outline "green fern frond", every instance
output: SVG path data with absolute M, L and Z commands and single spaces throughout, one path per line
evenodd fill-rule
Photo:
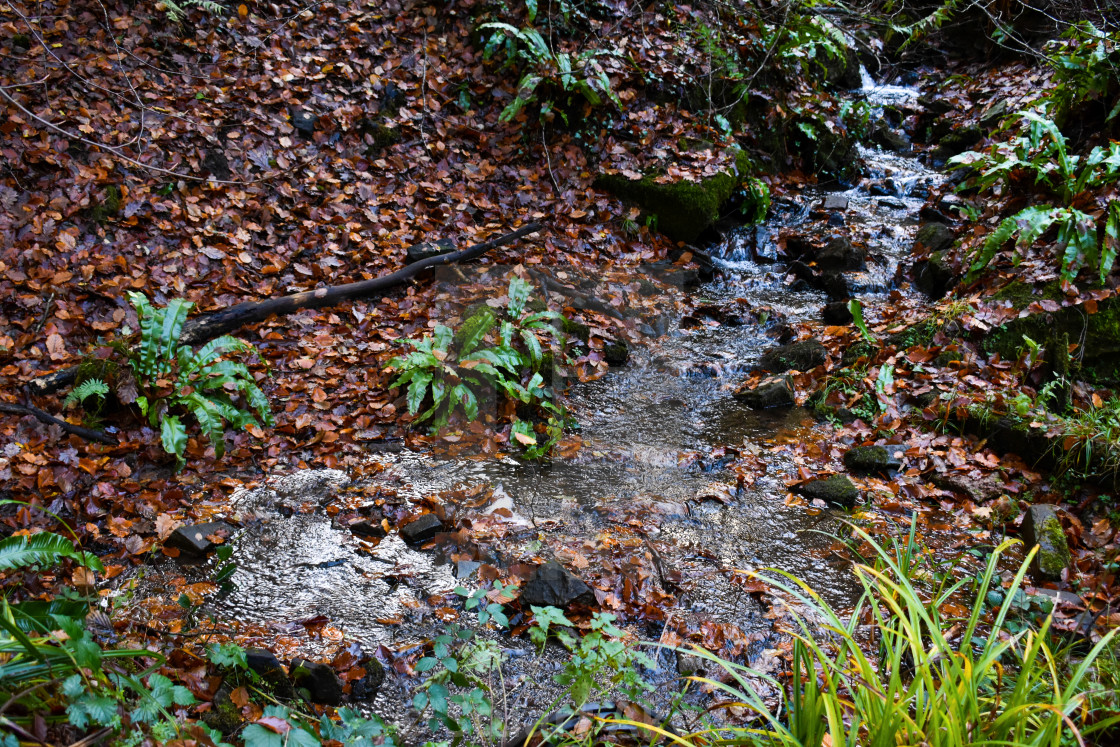
M 38 534 L 28 536 L 22 535 L 9 537 L 0 541 L 0 570 L 12 570 L 34 566 L 47 567 L 53 566 L 65 559 L 71 559 L 92 570 L 102 572 L 104 569 L 99 559 L 91 554 L 77 549 L 71 541 L 63 536 L 48 532 L 43 532 Z
M 77 404 L 84 404 L 85 400 L 92 396 L 98 397 L 99 403 L 109 393 L 109 386 L 102 380 L 95 378 L 91 378 L 74 387 L 65 399 L 62 407 L 67 408 Z

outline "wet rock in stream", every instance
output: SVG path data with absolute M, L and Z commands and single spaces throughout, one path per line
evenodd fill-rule
M 203 557 L 214 550 L 219 544 L 214 538 L 226 540 L 235 532 L 235 528 L 225 522 L 217 521 L 187 526 L 182 526 L 173 531 L 164 543 L 166 547 L 178 549 L 182 554 L 192 557 Z
M 530 579 L 521 588 L 520 599 L 524 605 L 539 606 L 551 606 L 563 609 L 576 602 L 588 604 L 594 603 L 595 599 L 592 589 L 577 577 L 555 561 L 551 561 L 539 567 Z
M 426 513 L 402 526 L 399 531 L 402 539 L 407 543 L 411 545 L 421 544 L 435 538 L 436 535 L 444 530 L 443 522 L 434 514 Z
M 860 497 L 860 492 L 850 479 L 841 475 L 832 475 L 834 476 L 802 483 L 794 487 L 794 491 L 812 500 L 820 500 L 829 505 L 849 509 L 854 508 Z
M 766 377 L 752 387 L 736 389 L 733 396 L 746 405 L 754 409 L 763 409 L 777 407 L 792 407 L 795 403 L 793 386 L 790 377 L 785 375 Z
M 344 695 L 342 683 L 333 668 L 327 664 L 312 662 L 302 659 L 296 659 L 291 662 L 291 672 L 296 688 L 306 691 L 308 699 L 314 703 L 335 706 L 341 705 Z
M 790 370 L 807 371 L 825 363 L 828 358 L 827 350 L 822 343 L 816 340 L 806 340 L 776 347 L 766 351 L 759 360 L 759 368 L 774 373 L 783 373 Z
M 853 323 L 853 316 L 847 301 L 834 301 L 825 305 L 821 310 L 822 321 L 830 325 L 846 325 Z
M 257 674 L 274 695 L 282 699 L 290 699 L 296 696 L 295 690 L 279 660 L 273 653 L 265 649 L 255 648 L 246 650 L 246 663 L 249 669 Z

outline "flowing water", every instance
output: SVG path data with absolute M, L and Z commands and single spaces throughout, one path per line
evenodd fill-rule
M 868 178 L 842 194 L 811 187 L 776 203 L 766 224 L 736 229 L 711 250 L 720 273 L 692 294 L 707 307 L 768 309 L 766 324 L 753 317 L 745 324 L 684 324 L 670 318 L 667 332 L 633 353 L 627 365 L 594 382 L 571 386 L 570 405 L 581 425 L 584 445 L 575 458 L 556 459 L 547 467 L 500 458 L 439 458 L 403 450 L 370 455 L 386 468 L 354 490 L 364 496 L 390 485 L 399 497 L 418 499 L 461 486 L 486 486 L 484 505 L 458 511 L 457 516 L 483 522 L 501 508 L 503 532 L 478 559 L 452 558 L 453 545 L 432 551 L 410 548 L 393 532 L 371 549 L 315 508 L 347 494 L 348 475 L 324 469 L 275 479 L 270 487 L 238 495 L 236 509 L 256 518 L 237 542 L 235 589 L 208 602 L 222 617 L 281 625 L 322 614 L 365 648 L 400 651 L 430 638 L 443 624 L 438 610 L 455 585 L 469 585 L 480 561 L 501 566 L 550 558 L 554 550 L 618 544 L 617 573 L 636 563 L 672 598 L 669 619 L 687 627 L 709 621 L 733 625 L 757 643 L 745 652 L 748 660 L 765 650 L 772 630 L 764 605 L 735 582 L 736 572 L 772 566 L 790 571 L 842 605 L 854 592 L 848 568 L 828 560 L 829 532 L 837 527 L 831 512 L 787 504 L 786 480 L 796 475 L 789 458 L 771 450 L 777 439 L 801 439 L 815 426 L 804 410 L 752 411 L 731 397 L 731 389 L 774 342 L 775 323 L 818 320 L 826 296 L 814 290 L 791 290 L 778 240 L 790 230 L 849 236 L 868 244 L 868 271 L 847 275 L 857 296 L 888 292 L 911 243 L 918 211 L 939 176 L 908 156 L 864 148 Z M 547 690 L 548 657 L 525 657 L 522 703 L 532 716 L 535 690 Z M 765 474 L 743 490 L 726 466 L 739 457 L 765 464 Z M 915 91 L 868 84 L 863 93 L 873 105 L 906 103 Z M 408 683 L 387 683 L 376 707 L 391 713 Z M 589 548 L 592 564 L 581 575 L 600 578 L 611 572 Z M 847 210 L 821 210 L 822 201 L 847 197 Z M 664 620 L 634 630 L 655 640 Z M 516 658 L 526 644 L 512 639 L 504 642 Z M 676 580 L 666 592 L 665 575 Z

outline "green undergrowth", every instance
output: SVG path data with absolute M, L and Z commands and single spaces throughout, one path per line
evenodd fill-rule
M 23 744 L 46 744 L 36 731 L 69 727 L 82 734 L 130 734 L 163 742 L 178 736 L 180 725 L 174 712 L 195 702 L 193 694 L 158 671 L 166 660 L 162 654 L 144 649 L 106 648 L 96 640 L 85 623 L 99 598 L 66 587 L 45 599 L 10 600 L 10 586 L 0 598 L 0 747 L 19 747 Z M 65 563 L 91 578 L 105 570 L 99 558 L 75 546 L 68 538 L 48 531 L 29 536 L 17 535 L 0 540 L 0 570 L 10 579 L 16 574 L 48 572 Z
M 446 427 L 457 414 L 467 421 L 494 421 L 511 415 L 510 444 L 517 444 L 529 459 L 547 454 L 573 423 L 556 390 L 555 366 L 567 361 L 567 329 L 580 335 L 580 328 L 558 312 L 532 309 L 531 284 L 515 275 L 510 280 L 504 308 L 479 307 L 469 314 L 456 329 L 438 323 L 432 335 L 405 341 L 412 351 L 392 358 L 386 367 L 397 375 L 390 386 L 402 389 L 409 413 L 415 416 L 414 425 L 429 422 L 433 435 Z M 525 408 L 532 414 L 524 418 Z
M 219 336 L 196 349 L 180 340 L 192 303 L 173 298 L 165 308 L 154 307 L 142 293 L 130 292 L 128 296 L 138 316 L 139 332 L 135 345 L 130 344 L 131 331 L 124 326 L 118 339 L 109 343 L 110 359 L 89 358 L 80 365 L 76 384 L 64 402 L 66 406 L 79 405 L 98 421 L 102 416 L 102 409 L 111 392 L 120 406 L 135 406 L 152 427 L 159 429 L 162 448 L 175 457 L 178 469 L 183 468 L 189 439 L 185 417 L 189 415 L 213 447 L 217 458 L 224 454 L 227 426 L 240 430 L 273 425 L 269 402 L 246 363 L 231 356 L 256 353 L 251 344 L 228 335 Z

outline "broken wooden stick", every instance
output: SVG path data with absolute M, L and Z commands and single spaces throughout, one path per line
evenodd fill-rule
M 627 318 L 620 311 L 601 301 L 564 284 L 542 271 L 531 270 L 530 274 L 541 286 L 545 292 L 551 291 L 572 301 L 571 306 L 600 313 L 621 320 Z
M 29 415 L 48 425 L 57 425 L 66 432 L 90 441 L 94 441 L 108 445 L 116 445 L 117 441 L 104 432 L 89 429 L 73 425 L 34 406 L 0 402 L 0 412 L 21 415 Z
M 461 250 L 425 258 L 387 275 L 337 286 L 330 286 L 257 302 L 244 302 L 224 310 L 189 320 L 184 326 L 179 340 L 185 344 L 198 344 L 231 332 L 243 326 L 262 321 L 274 315 L 286 315 L 300 310 L 328 307 L 348 300 L 369 297 L 410 280 L 425 270 L 440 265 L 462 262 L 475 258 L 494 248 L 539 231 L 543 225 L 534 221 L 515 231 Z M 75 366 L 32 379 L 28 384 L 36 395 L 50 394 L 74 382 L 78 373 Z

